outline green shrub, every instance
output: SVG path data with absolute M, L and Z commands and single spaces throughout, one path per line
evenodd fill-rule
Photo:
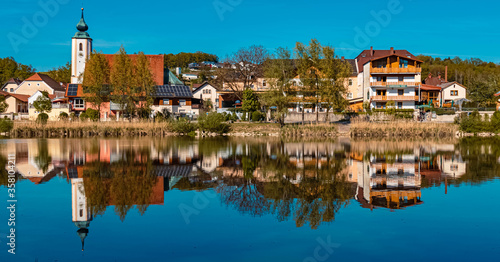
M 192 135 L 195 130 L 196 132 L 197 126 L 197 125 L 189 121 L 188 119 L 184 118 L 180 118 L 179 120 L 171 121 L 170 125 L 173 132 L 180 134 Z
M 152 110 L 149 108 L 139 108 L 137 112 L 140 119 L 150 119 L 151 114 Z
M 69 117 L 71 121 L 75 121 L 76 119 L 76 115 L 73 111 L 69 116 Z
M 41 124 L 44 125 L 47 123 L 49 117 L 48 114 L 44 113 L 39 113 L 41 114 L 38 114 L 36 122 Z
M 69 116 L 66 112 L 61 112 L 59 116 L 59 120 L 63 120 L 64 121 L 68 120 Z
M 199 126 L 202 131 L 203 131 L 220 134 L 227 133 L 230 131 L 230 125 L 226 123 L 225 122 L 225 118 L 223 114 L 215 113 L 217 112 L 212 112 L 207 115 L 201 116 L 199 119 Z
M 263 119 L 263 114 L 259 111 L 253 111 L 251 117 L 252 121 L 257 122 Z
M 92 121 L 99 121 L 100 115 L 98 110 L 92 109 L 90 108 L 86 110 L 86 114 L 89 120 L 90 119 Z
M 87 114 L 86 112 L 82 112 L 79 117 L 81 121 L 87 121 L 89 119 Z
M 12 130 L 13 126 L 13 121 L 12 121 L 9 119 L 3 118 L 5 119 L 0 119 L 0 132 L 10 132 Z

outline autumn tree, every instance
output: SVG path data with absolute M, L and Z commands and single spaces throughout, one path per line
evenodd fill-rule
M 139 52 L 134 69 L 134 86 L 130 89 L 131 93 L 130 95 L 132 102 L 138 103 L 140 101 L 145 101 L 141 105 L 142 110 L 148 110 L 154 101 L 155 88 L 155 84 L 152 73 L 150 69 L 150 64 L 148 59 L 143 52 Z
M 263 104 L 268 107 L 276 107 L 275 115 L 281 127 L 283 127 L 286 114 L 293 95 L 291 88 L 292 84 L 291 80 L 296 76 L 294 62 L 291 51 L 285 48 L 280 47 L 270 58 L 265 64 L 264 69 L 264 75 L 268 84 L 270 89 L 264 93 L 261 97 Z
M 134 98 L 135 100 L 135 96 L 129 95 L 133 93 L 131 89 L 134 85 L 133 70 L 133 65 L 131 59 L 127 54 L 123 46 L 119 49 L 119 54 L 115 55 L 113 63 L 111 70 L 110 79 L 113 89 L 113 93 L 111 97 L 112 102 L 116 103 L 120 106 L 120 110 L 129 113 L 129 117 L 131 117 L 136 108 Z
M 4 113 L 8 108 L 8 104 L 6 103 L 6 99 L 4 95 L 0 95 L 0 113 Z
M 91 103 L 94 107 L 98 108 L 99 113 L 101 110 L 101 104 L 104 102 L 109 101 L 110 97 L 110 92 L 109 88 L 110 80 L 110 68 L 107 60 L 103 54 L 98 52 L 94 51 L 90 56 L 89 60 L 87 61 L 83 77 L 83 82 L 82 84 L 85 95 L 85 101 Z

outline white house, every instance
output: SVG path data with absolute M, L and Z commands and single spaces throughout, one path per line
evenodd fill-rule
M 438 86 L 442 88 L 442 91 L 441 91 L 443 103 L 447 103 L 452 101 L 455 100 L 461 99 L 465 99 L 466 97 L 467 92 L 466 87 L 456 82 L 448 82 L 441 84 Z
M 218 108 L 219 101 L 216 88 L 207 82 L 204 82 L 203 84 L 194 90 L 193 91 L 193 98 L 200 99 L 204 101 L 210 101 L 214 107 L 214 109 Z

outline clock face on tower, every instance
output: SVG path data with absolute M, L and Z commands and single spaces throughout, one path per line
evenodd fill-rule
M 79 52 L 78 56 L 79 54 L 79 57 L 83 57 L 84 56 L 82 52 Z

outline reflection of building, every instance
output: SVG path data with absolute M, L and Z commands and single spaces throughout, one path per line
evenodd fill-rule
M 72 194 L 72 220 L 74 224 L 78 227 L 77 234 L 80 236 L 82 245 L 82 252 L 84 249 L 84 241 L 89 232 L 88 228 L 92 219 L 92 215 L 88 206 L 87 205 L 87 199 L 85 194 L 84 183 L 83 178 L 71 178 Z
M 420 175 L 415 169 L 419 167 L 414 155 L 397 155 L 388 160 L 384 157 L 371 157 L 370 162 L 365 162 L 365 167 L 358 178 L 358 188 L 356 198 L 363 206 L 368 208 L 379 207 L 384 207 L 392 209 L 398 209 L 422 203 L 420 190 L 421 180 Z

